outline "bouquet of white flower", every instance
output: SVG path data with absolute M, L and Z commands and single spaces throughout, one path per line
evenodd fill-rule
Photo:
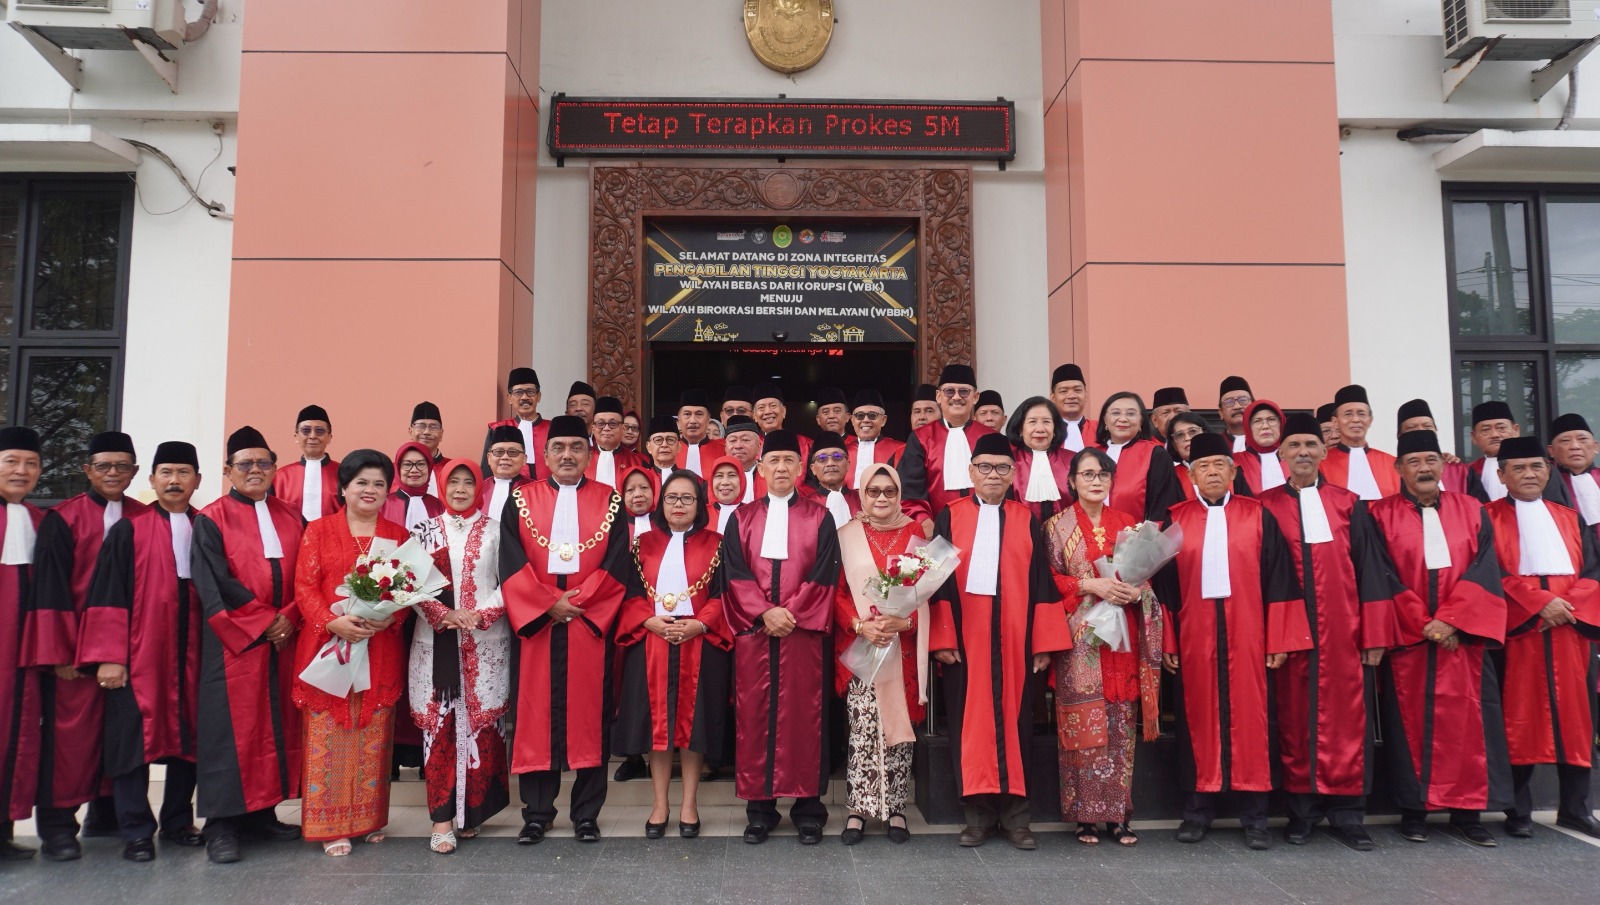
M 1135 586 L 1144 585 L 1169 561 L 1176 556 L 1182 545 L 1183 533 L 1181 526 L 1175 523 L 1164 532 L 1153 522 L 1146 521 L 1118 533 L 1111 559 L 1102 557 L 1094 563 L 1100 577 L 1111 578 Z M 1097 599 L 1082 615 L 1083 622 L 1091 627 L 1092 637 L 1116 651 L 1131 651 L 1131 640 L 1124 608 L 1104 600 Z
M 872 608 L 872 614 L 908 618 L 913 612 L 922 609 L 960 564 L 960 551 L 943 538 L 925 540 L 919 537 L 911 541 L 906 552 L 890 560 L 889 566 L 868 582 L 868 591 L 880 600 Z M 898 636 L 885 647 L 880 647 L 858 636 L 841 657 L 841 662 L 864 682 L 871 684 L 884 663 L 898 659 L 900 652 Z

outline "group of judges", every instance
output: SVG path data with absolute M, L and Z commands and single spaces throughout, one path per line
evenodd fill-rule
M 294 641 L 297 632 L 374 640 L 374 691 L 388 679 L 409 691 L 355 711 L 394 721 L 380 745 L 416 748 L 427 777 L 433 851 L 448 853 L 506 804 L 513 773 L 524 804 L 518 843 L 538 844 L 554 822 L 561 773 L 574 770 L 569 813 L 578 840 L 595 841 L 613 754 L 639 757 L 657 788 L 647 836 L 663 835 L 675 756 L 685 784 L 678 834 L 698 834 L 694 788 L 703 772 L 729 767 L 748 816 L 744 842 L 766 842 L 784 798 L 803 845 L 822 839 L 833 728 L 847 727 L 849 806 L 842 841 L 855 845 L 872 818 L 903 842 L 911 750 L 938 677 L 966 847 L 997 837 L 1030 850 L 1029 791 L 1041 782 L 1031 755 L 1041 682 L 1053 687 L 1063 817 L 1082 844 L 1132 844 L 1135 743 L 1161 734 L 1161 683 L 1170 682 L 1186 802 L 1178 840 L 1203 840 L 1224 800 L 1236 808 L 1249 848 L 1268 849 L 1267 793 L 1280 790 L 1289 809 L 1284 840 L 1303 845 L 1321 822 L 1352 849 L 1375 847 L 1362 821 L 1375 772 L 1386 774 L 1405 840 L 1427 841 L 1429 812 L 1447 812 L 1449 830 L 1477 846 L 1498 844 L 1479 815 L 1503 810 L 1506 837 L 1531 836 L 1533 766 L 1556 765 L 1559 826 L 1600 837 L 1589 799 L 1595 697 L 1593 640 L 1600 636 L 1600 445 L 1581 414 L 1561 414 L 1545 439 L 1525 435 L 1504 401 L 1472 410 L 1472 463 L 1445 453 L 1424 400 L 1400 407 L 1393 455 L 1368 442 L 1373 413 L 1361 386 L 1346 386 L 1314 413 L 1286 411 L 1234 376 L 1219 386 L 1220 433 L 1191 409 L 1183 388 L 1108 395 L 1092 418 L 1084 372 L 1068 363 L 1053 372 L 1048 391 L 1010 410 L 959 363 L 916 392 L 907 440 L 893 440 L 880 394 L 819 391 L 814 434 L 790 432 L 779 386 L 684 392 L 678 408 L 645 419 L 579 381 L 560 416 L 543 418 L 537 372 L 517 367 L 506 380 L 507 419 L 489 423 L 478 458 L 446 458 L 439 408 L 420 402 L 396 457 L 361 449 L 336 462 L 329 413 L 307 405 L 293 425 L 298 459 L 282 464 L 261 432 L 245 426 L 228 437 L 223 496 L 200 510 L 190 505 L 203 471 L 192 444 L 166 441 L 142 464 L 127 434 L 97 434 L 82 455 L 86 492 L 44 510 L 27 501 L 41 473 L 40 436 L 25 426 L 0 427 L 0 621 L 0 801 L 8 808 L 0 857 L 16 861 L 36 854 L 11 840 L 11 821 L 33 818 L 46 859 L 79 858 L 79 835 L 121 835 L 127 859 L 151 861 L 155 843 L 206 848 L 213 862 L 238 861 L 242 840 L 301 838 L 273 810 L 338 769 L 306 757 L 322 744 L 297 711 L 307 696 L 297 676 L 317 650 Z M 296 599 L 317 549 L 307 525 L 334 518 L 362 552 L 354 490 L 376 484 L 387 497 L 370 535 L 430 538 L 455 588 L 393 624 L 362 623 Z M 955 572 L 910 614 L 887 615 L 882 587 L 924 540 L 937 535 L 961 552 Z M 1118 534 L 1143 522 L 1182 528 L 1178 555 L 1148 582 L 1125 583 L 1114 570 Z M 860 639 L 899 658 L 867 679 L 838 661 Z M 364 775 L 351 806 L 387 819 L 387 776 Z M 377 655 L 384 633 L 405 638 L 410 660 Z M 159 815 L 148 803 L 151 764 L 166 768 Z M 1121 610 L 1122 635 L 1105 631 L 1104 601 Z M 148 468 L 152 503 L 131 495 L 140 468 Z

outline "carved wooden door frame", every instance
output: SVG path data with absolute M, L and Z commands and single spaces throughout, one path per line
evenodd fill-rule
M 641 290 L 643 278 L 643 223 L 650 218 L 675 216 L 825 214 L 865 217 L 880 215 L 917 221 L 920 258 L 918 297 L 918 371 L 925 382 L 934 383 L 945 364 L 974 362 L 974 291 L 971 216 L 971 168 L 964 166 L 865 166 L 819 167 L 624 163 L 591 165 L 591 300 L 588 326 L 589 380 L 601 394 L 620 397 L 627 409 L 643 412 L 644 347 Z

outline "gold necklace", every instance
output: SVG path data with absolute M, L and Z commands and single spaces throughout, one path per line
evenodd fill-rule
M 709 583 L 720 563 L 721 548 L 720 544 L 713 556 L 709 568 L 696 582 L 680 594 L 660 594 L 646 578 L 643 564 L 639 556 L 640 545 L 637 538 L 631 546 L 636 571 L 647 594 L 652 600 L 658 602 L 669 613 L 673 612 L 679 603 L 688 602 Z
M 576 555 L 591 550 L 607 536 L 619 510 L 621 502 L 620 497 L 612 492 L 609 507 L 600 527 L 592 537 L 579 544 L 563 543 L 552 551 L 564 562 L 571 562 Z M 535 527 L 520 487 L 511 491 L 520 516 L 531 537 L 537 545 L 548 550 L 552 549 L 550 540 L 542 535 Z

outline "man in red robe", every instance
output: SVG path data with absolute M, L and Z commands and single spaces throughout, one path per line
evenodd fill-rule
M 1498 683 L 1486 650 L 1503 642 L 1506 621 L 1491 523 L 1481 503 L 1469 496 L 1440 489 L 1440 476 L 1444 462 L 1436 433 L 1414 430 L 1399 437 L 1398 466 L 1403 491 L 1371 505 L 1370 510 L 1394 562 L 1399 579 L 1425 603 L 1428 621 L 1421 629 L 1423 641 L 1389 651 L 1380 672 L 1380 714 L 1385 746 L 1384 757 L 1401 818 L 1399 833 L 1410 841 L 1427 841 L 1426 811 L 1449 808 L 1451 825 L 1470 843 L 1487 847 L 1497 844 L 1478 819 L 1482 810 L 1510 805 L 1510 781 Z
M 1003 399 L 999 392 L 994 390 L 984 390 L 979 393 L 974 409 L 974 419 L 994 431 L 1004 433 L 1006 421 Z
M 103 689 L 77 671 L 77 649 L 91 575 L 105 535 L 120 519 L 144 511 L 146 505 L 123 495 L 137 471 L 133 441 L 123 432 L 103 432 L 90 438 L 88 462 L 82 468 L 91 488 L 51 509 L 40 524 L 34 560 L 33 596 L 23 628 L 23 664 L 49 670 L 39 678 L 43 711 L 37 827 L 45 859 L 59 862 L 80 857 L 76 813 L 78 806 L 91 801 L 84 828 L 86 837 L 116 834 L 115 805 L 102 787 L 102 753 Z
M 518 367 L 511 370 L 507 377 L 506 400 L 513 414 L 511 418 L 492 422 L 487 425 L 481 467 L 485 475 L 490 475 L 492 463 L 488 456 L 496 427 L 512 427 L 522 435 L 523 447 L 528 453 L 527 469 L 529 478 L 538 480 L 547 477 L 542 457 L 550 423 L 541 417 L 537 409 L 542 396 L 538 374 L 532 368 Z M 498 511 L 490 513 L 492 517 L 498 517 Z
M 966 824 L 957 841 L 963 847 L 981 846 L 989 836 L 1003 833 L 1013 847 L 1030 851 L 1038 846 L 1029 826 L 1029 762 L 1031 758 L 1034 690 L 1053 653 L 1072 647 L 1072 637 L 1050 569 L 1047 548 L 1039 521 L 1024 504 L 1005 498 L 1014 477 L 1014 451 L 1005 436 L 991 432 L 979 438 L 968 467 L 973 495 L 957 500 L 935 516 L 935 533 L 962 551 L 961 562 L 930 604 L 929 649 L 940 663 L 953 765 Z
M 1483 489 L 1477 473 L 1470 466 L 1453 456 L 1447 456 L 1440 479 L 1442 489 L 1460 493 L 1467 493 L 1483 500 Z M 1397 412 L 1397 436 L 1413 430 L 1424 430 L 1438 432 L 1437 424 L 1431 413 L 1431 408 L 1426 400 L 1418 398 L 1402 403 Z
M 816 408 L 815 419 L 818 431 L 824 433 L 845 434 L 849 425 L 849 410 L 844 392 L 837 387 L 827 386 L 819 390 L 814 401 Z
M 490 470 L 478 489 L 480 506 L 496 518 L 504 511 L 512 490 L 531 482 L 528 464 L 529 456 L 523 445 L 523 435 L 515 426 L 502 424 L 490 431 L 490 444 L 485 455 L 490 464 Z
M 523 845 L 541 843 L 556 815 L 555 800 L 564 770 L 575 771 L 569 810 L 579 842 L 599 841 L 598 814 L 606 799 L 607 725 L 613 713 L 610 634 L 624 595 L 630 561 L 629 536 L 620 498 L 611 487 L 583 478 L 592 453 L 586 424 L 576 415 L 552 418 L 543 458 L 550 477 L 516 488 L 498 516 L 501 526 L 500 575 L 507 616 L 520 644 L 516 702 L 517 714 L 511 771 L 518 776 L 524 823 L 516 841 Z
M 903 498 L 911 500 L 926 500 L 935 515 L 957 499 L 970 495 L 972 486 L 968 470 L 973 445 L 981 437 L 995 432 L 974 420 L 972 415 L 976 394 L 975 372 L 970 365 L 950 364 L 943 369 L 938 390 L 942 417 L 919 428 L 909 437 L 898 468 L 903 481 Z
M 727 580 L 723 606 L 734 639 L 736 795 L 747 801 L 747 824 L 742 837 L 747 844 L 763 844 L 779 821 L 776 798 L 794 797 L 789 815 L 805 845 L 820 843 L 828 811 L 821 797 L 829 783 L 828 707 L 831 698 L 833 597 L 840 567 L 836 531 L 827 509 L 795 492 L 803 463 L 798 436 L 781 429 L 767 433 L 760 465 L 766 493 L 730 515 L 722 548 Z
M 1503 695 L 1506 734 L 1514 788 L 1505 828 L 1508 836 L 1525 838 L 1533 836 L 1531 779 L 1536 764 L 1555 764 L 1559 784 L 1557 825 L 1600 837 L 1600 821 L 1595 820 L 1589 801 L 1594 731 L 1593 641 L 1600 638 L 1600 557 L 1594 530 L 1586 530 L 1575 511 L 1542 498 L 1551 474 L 1544 449 L 1533 436 L 1505 438 L 1497 453 L 1499 476 L 1509 495 L 1488 505 L 1507 609 Z
M 93 673 L 105 696 L 105 771 L 112 781 L 117 820 L 124 843 L 123 858 L 139 863 L 154 860 L 157 824 L 148 799 L 149 764 L 166 765 L 159 832 L 165 842 L 193 848 L 205 844 L 194 820 L 197 695 L 200 667 L 201 607 L 192 582 L 192 497 L 200 482 L 198 457 L 193 445 L 169 440 L 157 448 L 150 477 L 157 503 L 116 523 L 107 534 L 91 577 L 76 659 L 80 670 Z
M 1398 494 L 1401 483 L 1394 465 L 1395 457 L 1370 447 L 1366 440 L 1373 418 L 1366 391 L 1360 385 L 1348 385 L 1336 392 L 1334 403 L 1334 420 L 1339 430 L 1339 442 L 1330 449 L 1322 467 L 1323 477 L 1337 486 L 1352 490 L 1362 499 L 1370 502 Z
M 676 466 L 690 471 L 703 479 L 708 477 L 711 463 L 726 454 L 722 440 L 710 438 L 709 433 L 710 420 L 709 397 L 702 389 L 689 389 L 681 393 L 676 425 L 682 438 L 675 459 Z
M 427 493 L 437 498 L 441 497 L 441 486 L 447 478 L 437 474 L 446 461 L 440 449 L 444 433 L 441 414 L 437 405 L 428 401 L 421 401 L 414 406 L 408 429 L 409 442 L 418 443 L 427 449 L 430 463 L 430 474 L 426 489 Z
M 230 486 L 228 493 L 202 509 L 194 520 L 192 570 L 203 613 L 196 741 L 197 786 L 196 813 L 206 820 L 203 833 L 212 863 L 238 862 L 241 836 L 280 840 L 299 839 L 299 828 L 277 821 L 274 808 L 281 802 L 299 797 L 303 749 L 299 715 L 290 695 L 296 674 L 292 638 L 302 618 L 293 594 L 296 563 L 305 524 L 300 513 L 270 494 L 277 458 L 259 431 L 246 425 L 228 436 L 224 477 Z
M 13 843 L 13 821 L 30 817 L 36 798 L 40 734 L 40 672 L 21 663 L 21 633 L 14 631 L 0 632 L 0 726 L 14 728 L 0 735 L 0 830 L 0 862 L 30 859 L 36 850 Z M 0 513 L 0 625 L 17 626 L 25 620 L 24 605 L 30 595 L 33 571 L 32 562 L 37 531 L 45 513 L 25 500 L 41 476 L 40 438 L 31 428 L 11 426 L 0 428 L 0 496 L 5 502 Z
M 1245 451 L 1248 428 L 1245 422 L 1245 415 L 1255 400 L 1251 386 L 1242 376 L 1227 376 L 1219 386 L 1218 411 L 1224 425 L 1224 435 L 1232 444 L 1231 451 L 1235 453 Z
M 339 462 L 327 453 L 332 438 L 331 419 L 320 405 L 307 405 L 296 416 L 294 442 L 301 452 L 300 460 L 280 467 L 273 481 L 273 493 L 301 515 L 307 523 L 335 511 L 342 505 L 338 495 L 337 476 Z
M 1600 526 L 1600 470 L 1595 467 L 1596 455 L 1600 448 L 1585 418 L 1577 413 L 1566 413 L 1559 416 L 1551 422 L 1551 437 L 1547 451 L 1554 464 L 1551 480 L 1546 485 L 1545 498 L 1568 506 L 1576 510 L 1585 526 Z
M 786 401 L 781 387 L 771 383 L 756 384 L 752 391 L 755 401 L 753 408 L 753 416 L 764 436 L 776 430 L 785 428 L 787 416 Z M 802 463 L 809 460 L 811 447 L 810 438 L 796 434 L 801 453 Z
M 1098 430 L 1097 421 L 1086 417 L 1088 402 L 1085 376 L 1081 368 L 1075 363 L 1065 363 L 1055 368 L 1052 374 L 1050 397 L 1064 423 L 1065 430 L 1062 437 L 1062 447 L 1075 452 L 1093 444 Z
M 760 498 L 766 494 L 766 484 L 758 467 L 762 452 L 762 436 L 758 424 L 751 418 L 735 415 L 726 423 L 724 440 L 727 456 L 737 461 L 743 475 L 744 492 L 741 501 L 747 503 Z
M 1238 792 L 1241 823 L 1250 849 L 1265 850 L 1272 844 L 1266 825 L 1267 794 L 1272 787 L 1268 702 L 1268 671 L 1280 668 L 1290 652 L 1311 649 L 1313 642 L 1293 556 L 1273 514 L 1258 501 L 1231 495 L 1236 472 L 1230 440 L 1208 431 L 1191 440 L 1190 474 L 1198 496 L 1171 507 L 1170 519 L 1184 529 L 1182 550 L 1158 577 L 1157 596 L 1169 614 L 1164 656 L 1166 668 L 1178 675 L 1180 757 L 1189 797 L 1176 838 L 1183 843 L 1201 842 L 1213 822 L 1219 792 Z
M 1168 440 L 1167 426 L 1176 415 L 1192 410 L 1183 387 L 1165 387 L 1155 391 L 1151 404 L 1150 420 L 1154 437 L 1165 444 Z
M 584 477 L 619 491 L 623 474 L 631 467 L 649 467 L 646 457 L 623 447 L 624 410 L 620 399 L 613 396 L 601 396 L 596 399 L 594 414 L 589 425 L 593 441 L 593 452 Z
M 1482 455 L 1469 466 L 1481 482 L 1480 501 L 1486 503 L 1504 498 L 1508 492 L 1498 477 L 1498 454 L 1501 441 L 1521 435 L 1521 427 L 1508 403 L 1498 400 L 1492 400 L 1477 404 L 1472 410 L 1470 440 Z
M 938 419 L 940 414 L 939 409 L 937 388 L 929 384 L 919 384 L 914 392 L 910 411 L 909 426 L 913 433 L 921 427 Z
M 1316 825 L 1326 816 L 1335 834 L 1353 849 L 1368 851 L 1375 845 L 1362 824 L 1372 776 L 1369 676 L 1386 649 L 1420 641 L 1416 630 L 1425 620 L 1421 600 L 1400 585 L 1365 505 L 1354 493 L 1321 480 L 1319 469 L 1326 452 L 1318 422 L 1308 414 L 1289 415 L 1279 452 L 1290 471 L 1287 483 L 1258 496 L 1285 536 L 1304 592 L 1313 647 L 1289 653 L 1286 663 L 1273 674 L 1282 772 L 1280 783 L 1291 815 L 1284 836 L 1290 844 L 1305 844 Z
M 799 487 L 800 494 L 821 504 L 830 512 L 836 528 L 841 528 L 861 511 L 862 505 L 859 492 L 846 486 L 848 455 L 845 448 L 845 439 L 839 434 L 821 433 L 814 439 L 809 467 L 810 479 Z
M 849 460 L 846 475 L 846 486 L 856 489 L 859 475 L 871 464 L 882 463 L 895 466 L 906 444 L 882 435 L 888 419 L 881 394 L 875 389 L 863 389 L 856 394 L 850 415 L 851 429 L 847 431 L 846 450 Z
M 753 400 L 751 392 L 747 386 L 733 385 L 725 389 L 724 398 L 719 411 L 719 419 L 725 426 L 734 416 L 753 417 Z
M 585 381 L 578 380 L 572 383 L 569 389 L 566 405 L 565 413 L 580 418 L 587 426 L 592 420 L 598 395 L 593 386 Z

